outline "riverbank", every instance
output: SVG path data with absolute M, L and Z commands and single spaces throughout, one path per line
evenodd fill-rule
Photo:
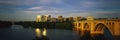
M 73 27 L 73 23 L 71 22 L 16 22 L 15 25 L 21 25 L 25 28 L 30 28 L 28 27 L 37 28 L 42 28 L 55 29 L 70 29 L 70 31 Z

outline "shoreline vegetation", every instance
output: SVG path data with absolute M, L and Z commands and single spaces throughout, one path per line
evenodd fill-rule
M 12 25 L 12 22 L 8 21 L 0 21 L 0 28 L 4 28 L 9 27 Z
M 28 27 L 35 28 L 41 28 L 54 29 L 61 29 L 72 30 L 73 26 L 73 23 L 71 22 L 36 22 L 32 21 L 34 22 L 15 22 L 15 25 L 21 25 L 25 28 L 30 28 Z
M 73 22 L 41 22 L 29 21 L 24 21 L 14 22 L 14 23 L 10 21 L 0 21 L 0 28 L 8 28 L 12 26 L 10 25 L 20 25 L 24 27 L 25 28 L 30 28 L 28 27 L 35 28 L 41 28 L 54 29 L 63 29 L 72 30 L 73 26 Z

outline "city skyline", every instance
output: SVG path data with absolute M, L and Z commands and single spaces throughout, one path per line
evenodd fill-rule
M 65 17 L 69 17 L 73 16 L 72 17 L 77 16 L 88 17 L 86 16 L 100 17 L 100 18 L 102 17 L 107 18 L 116 17 L 120 17 L 120 11 L 119 13 L 120 9 L 120 8 L 119 4 L 120 6 L 120 1 L 118 0 L 70 0 L 72 1 L 66 0 L 0 0 L 0 20 L 6 20 L 21 21 L 31 21 L 35 20 L 37 14 L 38 15 L 51 15 L 53 17 L 61 16 L 61 15 Z

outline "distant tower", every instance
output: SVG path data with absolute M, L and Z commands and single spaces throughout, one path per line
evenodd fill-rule
M 36 22 L 42 22 L 43 20 L 43 16 L 41 15 L 37 15 L 36 20 Z

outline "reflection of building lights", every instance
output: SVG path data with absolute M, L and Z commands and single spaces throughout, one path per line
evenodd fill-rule
M 47 32 L 45 28 L 44 27 L 43 34 L 41 35 L 46 36 L 46 32 Z
M 32 40 L 49 40 L 49 39 L 46 35 L 47 29 L 46 31 L 45 27 L 42 33 L 42 34 L 41 36 L 41 32 L 39 28 L 36 28 L 35 32 L 36 30 L 36 35 L 35 39 Z
M 36 28 L 35 32 L 36 30 L 36 36 L 39 37 L 40 37 L 40 32 L 41 32 L 39 28 Z

